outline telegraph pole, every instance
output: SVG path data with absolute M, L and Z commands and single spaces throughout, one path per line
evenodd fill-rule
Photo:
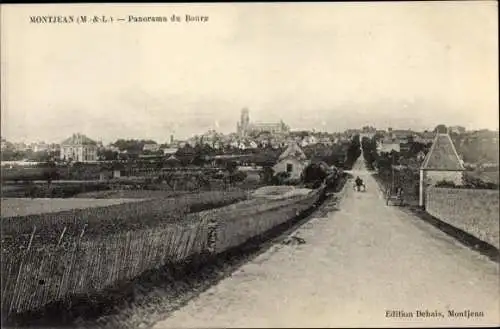
M 394 189 L 394 158 L 395 160 L 394 151 L 392 154 L 391 174 L 391 194 Z

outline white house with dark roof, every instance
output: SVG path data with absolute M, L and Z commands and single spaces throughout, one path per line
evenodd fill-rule
M 290 175 L 290 179 L 299 179 L 304 169 L 309 163 L 307 157 L 303 151 L 296 142 L 291 142 L 288 147 L 279 157 L 277 162 L 273 168 L 275 173 L 284 172 L 288 172 Z
M 441 181 L 445 181 L 452 182 L 456 185 L 461 185 L 462 183 L 463 174 L 465 170 L 462 160 L 458 154 L 449 134 L 445 133 L 437 133 L 432 145 L 423 162 L 420 169 L 420 204 L 422 207 L 425 203 L 425 191 L 426 187 L 434 185 Z
M 61 143 L 61 147 L 60 158 L 63 160 L 77 162 L 92 162 L 97 161 L 97 149 L 98 151 L 97 143 L 86 136 L 80 133 L 76 133 Z

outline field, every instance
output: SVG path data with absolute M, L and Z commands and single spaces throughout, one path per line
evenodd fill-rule
M 52 204 L 51 199 L 35 202 L 31 214 L 20 215 L 6 214 L 10 216 L 2 216 L 2 244 L 4 248 L 15 247 L 27 247 L 31 238 L 33 245 L 41 245 L 70 242 L 77 236 L 81 236 L 86 239 L 118 233 L 158 227 L 170 223 L 180 223 L 186 220 L 187 214 L 225 206 L 240 201 L 247 199 L 249 194 L 245 191 L 237 190 L 233 191 L 219 191 L 192 193 L 175 198 L 166 197 L 130 202 L 112 202 L 108 200 L 97 201 L 93 204 L 105 204 L 105 206 L 67 209 L 62 209 L 55 212 L 42 212 Z M 90 202 L 80 199 L 73 199 L 68 203 L 85 205 Z M 40 213 L 33 213 L 36 208 Z M 55 202 L 65 203 L 60 200 Z M 35 236 L 32 240 L 31 235 Z
M 187 194 L 193 193 L 194 192 L 181 190 L 179 191 L 149 190 L 130 190 L 114 189 L 116 190 L 100 191 L 86 192 L 80 193 L 75 195 L 74 198 L 80 198 L 84 199 L 88 198 L 97 199 L 119 199 L 123 198 L 128 199 L 144 199 L 155 198 L 172 197 L 176 197 Z
M 2 184 L 1 189 L 3 197 L 16 198 L 21 198 L 25 197 L 34 198 L 65 198 L 72 197 L 80 193 L 104 191 L 111 190 L 112 186 L 106 182 L 92 181 L 62 181 L 52 182 L 50 187 L 47 182 L 41 181 L 30 181 L 32 182 Z
M 38 199 L 16 198 L 2 198 L 1 216 L 2 218 L 18 216 L 23 216 L 46 213 L 65 211 L 76 209 L 80 209 L 100 207 L 122 204 L 128 202 L 134 202 L 141 201 L 141 199 L 134 198 L 128 199 L 121 198 L 113 199 L 96 199 L 90 198 L 86 199 L 82 198 L 76 199 L 69 198 L 71 199 L 46 198 Z
M 496 169 L 496 171 L 487 171 L 475 172 L 471 174 L 472 177 L 476 177 L 480 179 L 485 182 L 490 182 L 495 184 L 499 184 L 500 182 L 499 173 Z
M 293 218 L 312 206 L 320 198 L 320 191 L 301 192 L 289 198 L 272 200 L 260 197 L 253 197 L 245 191 L 215 192 L 203 192 L 190 194 L 175 198 L 161 198 L 109 205 L 103 207 L 67 210 L 55 212 L 2 218 L 2 277 L 5 281 L 2 292 L 2 311 L 20 312 L 38 308 L 50 302 L 63 299 L 72 294 L 88 294 L 112 286 L 118 281 L 129 280 L 146 271 L 167 264 L 175 264 L 207 254 L 212 255 L 219 254 Z M 111 200 L 98 200 L 105 203 Z

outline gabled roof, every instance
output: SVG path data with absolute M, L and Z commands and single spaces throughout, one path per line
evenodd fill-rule
M 82 134 L 78 133 L 74 134 L 69 138 L 65 140 L 60 144 L 62 145 L 97 145 L 97 143 L 86 136 Z
M 462 164 L 461 160 L 449 135 L 445 133 L 440 133 L 436 135 L 430 150 L 426 156 L 420 169 L 431 170 L 438 170 L 461 171 L 465 170 Z
M 286 150 L 279 156 L 278 161 L 280 161 L 286 158 L 290 158 L 292 157 L 301 160 L 307 160 L 307 157 L 303 151 L 296 142 L 291 142 L 293 143 L 290 143 Z
M 172 155 L 166 159 L 165 162 L 170 163 L 177 163 L 181 161 L 174 155 Z

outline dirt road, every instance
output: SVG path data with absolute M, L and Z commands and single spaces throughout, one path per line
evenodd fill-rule
M 493 325 L 499 325 L 499 265 L 463 246 L 434 227 L 392 206 L 386 206 L 381 192 L 377 190 L 375 181 L 363 168 L 362 160 L 358 160 L 352 174 L 362 176 L 367 186 L 367 192 L 356 192 L 348 185 L 339 209 L 331 212 L 324 218 L 314 218 L 294 233 L 305 240 L 305 244 L 291 245 L 277 245 L 239 269 L 231 276 L 205 292 L 163 321 L 157 323 L 153 328 L 252 327 L 351 327 L 368 326 L 399 327 Z M 463 316 L 450 316 L 451 311 Z

